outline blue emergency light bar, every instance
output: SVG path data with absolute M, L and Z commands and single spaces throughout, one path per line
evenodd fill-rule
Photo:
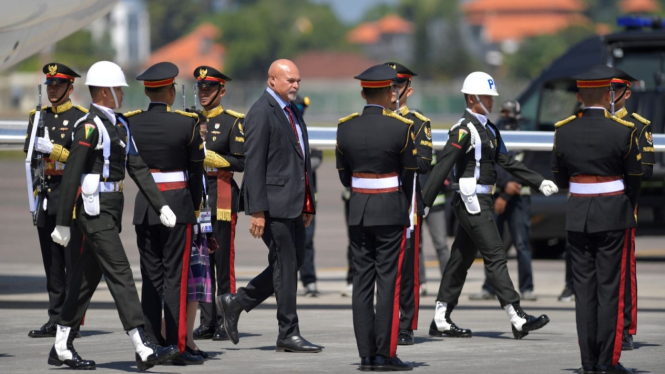
M 644 16 L 629 15 L 625 16 L 617 17 L 617 25 L 623 27 L 630 29 L 634 29 L 645 28 L 649 27 L 654 29 L 661 28 L 665 28 L 665 21 L 659 17 L 655 16 Z

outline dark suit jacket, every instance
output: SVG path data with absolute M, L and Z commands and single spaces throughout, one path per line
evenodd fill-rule
M 268 92 L 264 91 L 263 95 L 250 109 L 246 116 L 244 124 L 245 141 L 244 145 L 245 167 L 242 188 L 244 195 L 244 206 L 247 216 L 257 212 L 265 212 L 269 216 L 275 218 L 295 218 L 302 214 L 305 200 L 305 178 L 309 178 L 310 193 L 312 200 L 314 196 L 312 174 L 309 156 L 304 159 L 291 125 L 279 104 Z M 300 126 L 304 140 L 305 156 L 310 154 L 305 123 L 299 111 L 292 105 L 293 112 Z

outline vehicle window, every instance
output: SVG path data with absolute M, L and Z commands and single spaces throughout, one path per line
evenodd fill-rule
M 575 92 L 555 87 L 553 88 L 544 88 L 542 92 L 542 99 L 540 103 L 540 108 L 538 122 L 541 126 L 553 125 L 555 123 L 575 114 L 579 104 Z
M 624 57 L 614 59 L 614 66 L 626 72 L 635 78 L 645 83 L 645 90 L 652 91 L 656 89 L 655 73 L 665 69 L 665 52 L 634 52 L 627 49 L 624 53 Z

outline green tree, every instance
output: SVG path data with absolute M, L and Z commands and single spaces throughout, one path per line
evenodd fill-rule
M 346 47 L 345 35 L 347 30 L 338 20 L 328 5 L 313 4 L 308 0 L 258 0 L 248 5 L 241 6 L 232 11 L 210 16 L 209 21 L 222 27 L 222 35 L 219 40 L 226 48 L 225 69 L 233 78 L 248 79 L 259 79 L 265 77 L 267 66 L 278 58 L 295 58 L 298 54 L 310 50 L 337 50 Z
M 519 50 L 514 54 L 506 56 L 505 65 L 508 70 L 508 75 L 516 78 L 531 79 L 535 78 L 544 68 L 550 65 L 552 61 L 578 42 L 595 34 L 592 26 L 572 26 L 555 35 L 544 35 L 538 36 L 525 40 L 521 45 Z
M 192 29 L 200 15 L 205 14 L 206 6 L 211 6 L 209 2 L 198 0 L 148 0 L 147 3 L 150 20 L 151 48 L 155 50 L 177 39 Z

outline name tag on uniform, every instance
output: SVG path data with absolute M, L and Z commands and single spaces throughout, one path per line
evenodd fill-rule
M 202 233 L 212 233 L 211 214 L 211 209 L 209 208 L 202 208 L 200 212 L 199 219 L 198 218 L 200 228 Z

